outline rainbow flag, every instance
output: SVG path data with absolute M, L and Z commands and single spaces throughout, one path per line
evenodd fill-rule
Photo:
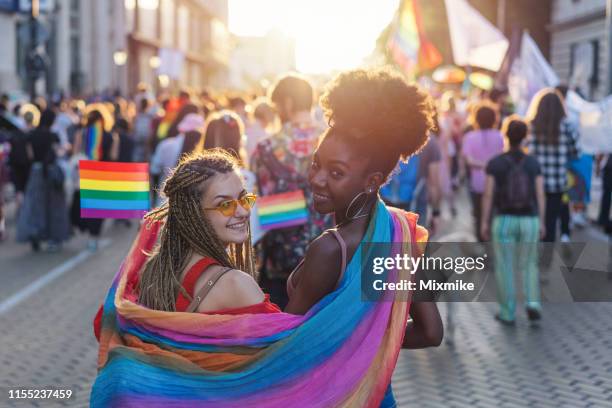
M 102 144 L 104 132 L 101 121 L 99 121 L 85 129 L 85 150 L 87 157 L 93 160 L 100 160 L 102 157 Z
M 149 187 L 149 172 L 148 163 L 129 163 L 80 160 L 79 165 L 81 218 L 112 218 L 116 219 L 123 218 L 140 218 L 150 210 Z
M 431 69 L 439 65 L 442 61 L 442 56 L 435 46 L 427 39 L 423 27 L 418 0 L 403 0 L 400 5 L 393 22 L 392 31 L 387 44 L 388 50 L 396 64 L 402 68 L 406 74 L 413 76 L 422 71 Z
M 261 229 L 268 230 L 283 228 L 305 224 L 309 218 L 303 191 L 297 190 L 295 191 L 260 197 L 257 203 L 257 208 Z

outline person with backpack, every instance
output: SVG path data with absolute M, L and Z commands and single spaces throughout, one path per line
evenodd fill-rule
M 486 180 L 482 203 L 481 235 L 486 241 L 491 238 L 495 252 L 495 274 L 497 282 L 497 292 L 500 311 L 496 317 L 502 324 L 514 325 L 516 302 L 516 293 L 514 285 L 514 271 L 522 271 L 527 316 L 531 320 L 538 320 L 541 316 L 538 259 L 538 242 L 545 234 L 545 204 L 544 179 L 537 159 L 523 152 L 521 145 L 528 132 L 528 124 L 515 114 L 503 121 L 502 132 L 506 137 L 510 147 L 508 151 L 491 159 L 486 167 Z M 493 210 L 494 215 L 491 229 L 487 221 Z

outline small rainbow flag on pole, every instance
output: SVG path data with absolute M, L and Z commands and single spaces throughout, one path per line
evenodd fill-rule
M 308 214 L 304 194 L 302 190 L 295 191 L 261 197 L 257 200 L 257 208 L 261 229 L 266 230 L 270 230 L 300 225 L 306 223 L 308 219 Z
M 80 160 L 79 165 L 81 218 L 112 218 L 116 219 L 141 218 L 150 209 L 149 188 L 149 163 L 132 163 L 92 161 Z

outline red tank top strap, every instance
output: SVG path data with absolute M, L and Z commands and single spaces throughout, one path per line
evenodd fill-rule
M 193 265 L 186 274 L 183 280 L 182 285 L 186 292 L 193 298 L 194 292 L 195 284 L 203 272 L 210 266 L 219 263 L 211 257 L 204 257 Z M 185 311 L 191 302 L 192 301 L 185 296 L 182 291 L 179 291 L 176 303 L 176 311 Z

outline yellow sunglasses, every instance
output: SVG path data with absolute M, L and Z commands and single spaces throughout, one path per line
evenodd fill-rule
M 251 210 L 254 205 L 257 198 L 256 194 L 246 194 L 238 199 L 234 199 L 228 200 L 221 202 L 218 206 L 209 208 L 203 208 L 206 210 L 214 210 L 218 211 L 224 215 L 229 217 L 234 215 L 239 203 L 245 210 Z

